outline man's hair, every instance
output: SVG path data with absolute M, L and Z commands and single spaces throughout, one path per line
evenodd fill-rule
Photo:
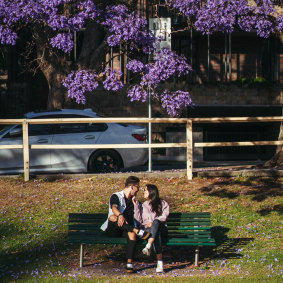
M 125 184 L 125 188 L 126 188 L 131 185 L 135 185 L 139 184 L 140 180 L 138 177 L 134 176 L 130 176 L 126 179 Z

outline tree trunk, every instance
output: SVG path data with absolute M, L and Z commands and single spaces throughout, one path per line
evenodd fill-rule
M 281 145 L 277 146 L 276 152 L 274 156 L 268 161 L 263 165 L 266 167 L 282 167 L 283 165 L 283 147 L 282 145 L 280 146 Z M 281 121 L 279 137 L 278 138 L 279 141 L 282 141 L 283 139 L 283 122 Z M 283 42 L 283 34 L 281 33 L 279 37 L 282 45 Z
M 47 109 L 57 109 L 68 108 L 72 108 L 77 105 L 67 96 L 67 92 L 65 87 L 62 85 L 62 81 L 66 76 L 67 75 L 62 72 L 58 72 L 55 70 L 51 71 L 45 70 L 44 72 L 47 79 L 48 80 L 49 90 L 47 105 Z
M 35 28 L 35 40 L 37 61 L 37 65 L 41 70 L 45 77 L 48 84 L 49 90 L 47 102 L 47 108 L 48 110 L 64 108 L 70 107 L 72 103 L 70 98 L 68 98 L 66 88 L 62 86 L 62 81 L 71 71 L 71 63 L 68 58 L 63 52 L 55 50 L 55 51 L 49 48 L 49 39 L 53 32 L 48 28 L 37 25 Z
M 105 62 L 107 50 L 106 37 L 105 29 L 94 22 L 90 22 L 87 26 L 85 32 L 80 54 L 79 54 L 77 62 L 72 62 L 68 61 L 68 56 L 62 52 L 55 51 L 49 48 L 49 40 L 54 34 L 50 28 L 39 25 L 35 26 L 34 33 L 37 57 L 37 63 L 46 78 L 49 88 L 47 105 L 47 109 L 57 109 L 69 107 L 79 107 L 73 100 L 68 97 L 66 88 L 62 86 L 62 81 L 72 70 L 85 69 L 90 69 L 94 70 L 99 74 L 102 70 L 103 63 Z M 132 8 L 137 7 L 137 0 L 122 0 L 119 2 L 125 4 Z M 102 1 L 96 1 L 100 3 Z
M 85 32 L 81 50 L 77 63 L 80 69 L 91 69 L 95 70 L 99 73 L 101 66 L 102 62 L 104 62 L 106 57 L 107 48 L 106 41 L 106 35 L 104 30 L 96 23 L 92 22 L 87 25 Z
M 283 165 L 283 147 L 282 145 L 278 145 L 280 146 L 277 146 L 276 152 L 274 156 L 264 164 L 264 167 L 282 167 Z M 281 122 L 280 131 L 278 140 L 281 141 L 283 141 L 283 122 Z

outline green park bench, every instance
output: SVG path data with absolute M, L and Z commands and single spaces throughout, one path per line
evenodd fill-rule
M 199 248 L 206 246 L 216 246 L 215 241 L 211 236 L 210 217 L 210 213 L 206 212 L 201 212 L 197 213 L 170 213 L 170 214 L 167 220 L 168 228 L 168 237 L 166 245 L 169 246 L 195 246 L 195 266 L 198 266 L 199 258 Z M 107 213 L 101 213 L 91 214 L 87 213 L 71 213 L 69 216 L 68 225 L 69 229 L 68 234 L 68 243 L 76 243 L 80 244 L 80 267 L 83 267 L 83 244 L 127 244 L 126 238 L 120 237 L 119 238 L 106 236 L 100 229 L 100 227 L 107 218 Z

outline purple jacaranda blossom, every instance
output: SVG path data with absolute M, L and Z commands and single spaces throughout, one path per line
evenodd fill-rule
M 8 28 L 0 25 L 0 43 L 4 45 L 5 44 L 10 45 L 14 45 L 16 44 L 17 36 L 18 38 L 17 34 Z
M 128 96 L 130 97 L 131 101 L 137 101 L 146 102 L 147 100 L 148 94 L 146 90 L 139 85 L 134 85 L 133 88 L 132 86 L 128 92 Z
M 180 113 L 182 108 L 186 107 L 193 106 L 193 102 L 192 101 L 189 92 L 187 92 L 179 90 L 174 92 L 169 92 L 171 91 L 167 90 L 160 95 L 160 99 L 162 104 L 162 107 L 165 108 L 168 114 L 174 116 L 178 116 Z
M 127 69 L 135 73 L 140 72 L 142 72 L 144 70 L 145 66 L 141 61 L 137 60 L 134 59 L 134 60 L 129 61 L 126 66 Z
M 101 22 L 104 26 L 108 27 L 111 34 L 107 39 L 107 43 L 111 46 L 118 46 L 122 42 L 129 42 L 129 48 L 132 50 L 141 48 L 144 52 L 148 54 L 153 51 L 158 43 L 152 32 L 148 30 L 147 25 L 147 20 L 134 12 L 130 12 L 125 5 L 117 5 L 115 6 L 109 6 L 106 8 L 106 12 L 105 21 Z
M 68 52 L 70 52 L 73 48 L 74 43 L 73 40 L 73 35 L 69 33 L 59 33 L 54 37 L 50 39 L 50 42 L 53 47 L 56 47 L 67 53 Z
M 103 81 L 103 85 L 105 89 L 110 90 L 116 91 L 121 89 L 123 86 L 123 84 L 120 78 L 122 76 L 122 72 L 120 71 L 116 71 L 110 68 L 106 68 L 104 72 L 104 74 L 106 77 L 107 78 Z
M 139 101 L 143 102 L 147 101 L 149 95 L 161 102 L 163 108 L 165 108 L 168 114 L 174 116 L 178 116 L 180 113 L 183 107 L 191 106 L 193 104 L 189 93 L 181 90 L 173 92 L 166 90 L 160 93 L 157 90 L 159 84 L 167 80 L 174 75 L 180 76 L 189 74 L 192 69 L 190 65 L 186 62 L 186 58 L 177 54 L 175 52 L 165 48 L 155 53 L 153 57 L 153 62 L 146 65 L 142 68 L 143 72 L 140 85 L 135 85 L 129 89 L 128 94 L 132 101 Z M 140 68 L 144 65 L 135 59 L 127 68 L 136 70 L 139 66 Z
M 97 76 L 94 72 L 83 70 L 79 71 L 70 73 L 67 77 L 63 82 L 63 84 L 67 89 L 68 87 L 68 96 L 75 99 L 77 103 L 80 103 L 85 104 L 85 94 L 86 92 L 90 92 L 97 88 L 98 86 Z
M 0 40 L 2 44 L 8 44 L 15 45 L 16 43 L 15 38 L 18 38 L 15 34 L 20 26 L 24 23 L 27 24 L 34 24 L 32 23 L 40 24 L 44 26 L 48 26 L 59 34 L 55 35 L 50 42 L 52 46 L 61 49 L 65 52 L 69 52 L 71 48 L 70 41 L 70 36 L 63 35 L 66 30 L 70 32 L 80 30 L 86 23 L 86 21 L 93 20 L 100 16 L 101 12 L 91 0 L 79 0 L 72 3 L 74 1 L 66 0 L 11 0 L 0 0 Z M 75 13 L 68 13 L 71 15 L 62 15 L 62 5 L 72 5 L 72 9 Z
M 186 16 L 189 17 L 195 16 L 200 7 L 200 0 L 165 0 L 167 4 L 171 7 L 175 8 Z

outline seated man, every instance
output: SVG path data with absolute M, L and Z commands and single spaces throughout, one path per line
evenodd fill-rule
M 111 195 L 109 205 L 109 209 L 108 218 L 105 222 L 101 227 L 102 230 L 105 231 L 108 236 L 113 237 L 121 237 L 125 232 L 127 239 L 128 243 L 127 248 L 127 260 L 126 271 L 132 273 L 133 271 L 133 260 L 135 252 L 136 244 L 136 235 L 143 239 L 147 239 L 150 235 L 149 233 L 139 229 L 135 228 L 134 213 L 134 204 L 132 198 L 137 195 L 139 189 L 139 185 L 140 179 L 134 176 L 131 176 L 126 179 L 125 186 L 124 190 L 115 193 Z

